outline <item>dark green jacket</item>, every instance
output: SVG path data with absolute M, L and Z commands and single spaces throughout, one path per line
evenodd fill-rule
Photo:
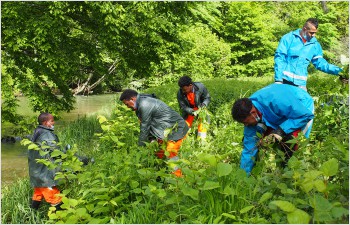
M 138 143 L 141 146 L 145 145 L 144 142 L 149 142 L 149 136 L 152 136 L 158 139 L 164 140 L 165 138 L 164 131 L 168 128 L 172 128 L 176 124 L 178 125 L 167 137 L 168 140 L 176 141 L 183 138 L 187 133 L 189 129 L 184 119 L 175 111 L 159 99 L 153 98 L 149 96 L 138 94 L 136 102 L 136 114 L 140 121 L 140 133 Z
M 35 159 L 45 159 L 54 162 L 54 159 L 50 155 L 50 154 L 54 149 L 58 149 L 57 143 L 59 142 L 57 135 L 53 133 L 53 129 L 40 125 L 35 129 L 33 136 L 31 140 L 40 147 L 43 144 L 51 147 L 47 149 L 41 149 L 44 151 L 49 151 L 50 153 L 43 156 L 41 156 L 38 150 L 29 150 L 28 155 L 29 172 L 31 187 L 52 187 L 57 185 L 58 181 L 54 180 L 55 174 L 58 170 L 58 168 L 49 171 L 48 167 L 41 163 L 37 163 Z
M 191 106 L 187 98 L 187 95 L 182 92 L 181 87 L 179 90 L 177 94 L 177 98 L 178 100 L 179 106 L 182 112 L 182 117 L 186 119 L 188 115 L 192 115 L 195 110 L 192 108 L 201 106 L 199 105 L 201 104 L 205 104 L 203 105 L 208 106 L 210 102 L 210 97 L 209 93 L 206 88 L 202 83 L 198 82 L 193 82 L 193 86 L 195 95 L 195 106 Z

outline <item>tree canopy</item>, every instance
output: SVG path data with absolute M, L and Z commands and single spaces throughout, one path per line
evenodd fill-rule
M 96 93 L 108 90 L 118 90 L 132 81 L 144 79 L 143 86 L 153 86 L 176 81 L 180 76 L 189 75 L 196 79 L 201 79 L 210 77 L 273 76 L 273 56 L 279 40 L 283 34 L 302 26 L 308 17 L 317 17 L 320 22 L 318 39 L 323 47 L 326 59 L 338 64 L 340 53 L 348 54 L 348 2 L 184 2 L 173 1 L 165 2 L 136 2 L 132 1 L 90 2 L 62 1 L 1 2 L 2 98 L 2 121 L 18 122 L 20 118 L 16 113 L 17 95 L 21 94 L 29 98 L 34 111 L 47 111 L 54 113 L 74 109 L 74 95 Z

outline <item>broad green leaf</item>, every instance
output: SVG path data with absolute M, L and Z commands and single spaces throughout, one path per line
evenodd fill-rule
M 139 186 L 139 182 L 133 180 L 129 182 L 131 183 L 129 184 L 132 189 L 133 187 L 133 189 Z
M 254 206 L 250 205 L 252 206 L 247 206 L 240 210 L 241 215 L 242 214 L 246 213 L 254 208 Z
M 312 189 L 314 186 L 313 182 L 311 181 L 310 181 L 306 180 L 308 181 L 303 181 L 303 183 L 301 185 L 302 189 L 307 193 L 312 190 Z
M 221 220 L 222 216 L 221 214 L 220 216 L 219 216 L 213 220 L 213 224 L 219 224 Z
M 221 184 L 220 186 L 219 182 L 210 181 L 206 181 L 203 187 L 199 189 L 204 190 L 208 190 L 215 189 L 221 187 Z
M 226 163 L 218 163 L 217 168 L 217 173 L 219 177 L 226 176 L 230 174 L 232 170 L 232 166 L 230 164 Z
M 332 216 L 335 218 L 342 218 L 340 217 L 345 216 L 349 215 L 349 209 L 346 209 L 342 207 L 334 207 L 333 209 L 332 207 L 331 213 L 332 211 Z
M 310 199 L 310 205 L 315 209 L 313 210 L 324 211 L 330 211 L 333 207 L 333 205 L 327 199 L 320 195 L 315 195 L 314 197 Z
M 332 212 L 330 211 L 321 211 L 315 210 L 314 213 L 314 219 L 316 223 L 329 223 L 333 221 L 334 221 L 332 214 Z
M 56 157 L 61 155 L 64 154 L 64 153 L 59 150 L 55 149 L 51 154 L 51 157 Z
M 309 171 L 304 174 L 304 178 L 310 181 L 314 180 L 315 179 L 321 175 L 322 175 L 322 172 L 317 170 L 312 170 L 310 171 Z
M 163 198 L 167 196 L 165 195 L 167 195 L 165 190 L 163 189 L 159 189 L 157 195 L 159 198 Z
M 185 187 L 185 186 L 181 188 L 182 193 L 185 195 L 190 197 L 195 200 L 198 200 L 199 191 L 195 189 L 189 187 Z
M 326 191 L 326 187 L 327 188 L 325 184 L 322 180 L 317 180 L 313 182 L 314 185 L 317 191 L 322 192 L 322 193 Z
M 110 219 L 110 217 L 108 216 L 102 219 L 98 218 L 91 218 L 91 221 L 90 219 L 88 224 L 105 224 L 109 223 Z
M 22 141 L 21 139 L 21 143 L 20 141 L 21 145 L 25 145 L 23 146 L 31 144 L 33 142 L 31 140 L 27 139 L 23 139 Z
M 337 174 L 338 170 L 339 164 L 337 159 L 331 158 L 333 159 L 331 159 L 324 163 L 323 164 L 320 169 L 324 174 L 324 175 L 330 177 L 328 176 L 333 176 Z
M 105 117 L 101 115 L 99 115 L 98 118 L 100 124 L 101 124 L 107 121 L 106 117 Z
M 101 125 L 101 129 L 104 131 L 109 131 L 110 127 L 110 125 Z
M 115 206 L 119 206 L 118 205 L 114 200 L 110 200 L 110 203 Z
M 271 192 L 268 192 L 264 193 L 261 197 L 259 201 L 260 204 L 271 198 L 273 196 Z
M 77 223 L 79 218 L 78 219 L 78 215 L 72 215 L 68 216 L 66 221 L 64 221 L 68 224 L 76 224 Z
M 289 224 L 308 224 L 310 220 L 311 216 L 310 218 L 309 214 L 302 210 L 298 209 L 297 209 L 292 212 L 287 213 L 287 219 Z
M 175 220 L 178 215 L 176 212 L 172 211 L 168 212 L 169 217 L 173 220 Z
M 111 136 L 109 137 L 113 140 L 111 141 L 118 143 L 119 141 L 119 140 L 117 136 Z
M 236 216 L 232 215 L 228 213 L 222 213 L 222 217 L 223 216 L 230 218 L 234 220 L 237 220 Z
M 296 208 L 293 204 L 287 201 L 279 200 L 275 200 L 277 201 L 273 201 L 269 203 L 277 206 L 282 210 L 285 212 L 293 212 Z
M 79 217 L 83 217 L 86 213 L 87 215 L 87 211 L 86 208 L 79 208 L 77 210 L 76 208 L 76 213 Z
M 72 199 L 68 199 L 68 205 L 74 208 L 74 207 L 78 205 L 78 200 Z
M 96 214 L 94 215 L 106 212 L 109 212 L 110 211 L 109 207 L 103 206 L 104 207 L 100 206 L 96 206 L 94 211 L 93 214 Z
M 301 163 L 296 157 L 292 156 L 288 162 L 288 167 L 293 169 L 298 168 L 301 166 Z
M 108 200 L 109 198 L 110 197 L 106 194 L 104 195 L 96 195 L 95 194 L 94 199 L 104 200 Z
M 228 185 L 224 188 L 223 192 L 221 192 L 222 194 L 229 195 L 235 195 L 236 193 L 236 191 Z
M 28 146 L 28 150 L 36 149 L 40 148 L 35 144 L 33 143 Z
M 208 154 L 204 153 L 202 153 L 198 155 L 198 159 L 201 161 L 205 162 L 212 166 L 216 166 L 217 165 L 217 161 L 215 156 L 213 155 Z

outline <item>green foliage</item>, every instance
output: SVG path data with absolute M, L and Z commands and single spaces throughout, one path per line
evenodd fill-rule
M 339 64 L 339 54 L 348 54 L 348 2 L 178 2 L 145 2 L 112 2 L 5 2 L 1 6 L 2 24 L 1 34 L 2 58 L 2 100 L 2 120 L 15 123 L 22 119 L 15 113 L 16 101 L 15 94 L 21 93 L 29 98 L 33 111 L 48 111 L 56 115 L 61 111 L 68 111 L 73 108 L 74 100 L 73 94 L 86 94 L 97 93 L 107 90 L 118 90 L 133 81 L 141 81 L 140 87 L 156 86 L 162 84 L 175 82 L 178 77 L 189 74 L 198 79 L 218 77 L 233 78 L 247 76 L 257 77 L 272 76 L 273 70 L 273 56 L 279 40 L 286 33 L 301 27 L 308 17 L 317 17 L 320 21 L 318 39 L 323 47 L 325 58 Z
M 223 37 L 231 46 L 231 55 L 232 73 L 230 77 L 257 76 L 261 76 L 272 73 L 273 69 L 273 55 L 277 45 L 276 41 L 271 30 L 273 30 L 273 21 L 276 16 L 266 13 L 264 7 L 261 7 L 261 3 L 253 2 L 228 2 L 226 12 L 225 10 L 224 20 Z

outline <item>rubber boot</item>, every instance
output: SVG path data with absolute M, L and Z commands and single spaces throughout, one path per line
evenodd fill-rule
M 41 201 L 37 201 L 33 200 L 31 202 L 30 208 L 37 210 L 38 210 L 41 203 Z
M 57 203 L 59 204 L 52 206 L 56 208 L 56 211 L 62 210 L 61 206 L 63 203 L 62 201 L 61 203 Z

